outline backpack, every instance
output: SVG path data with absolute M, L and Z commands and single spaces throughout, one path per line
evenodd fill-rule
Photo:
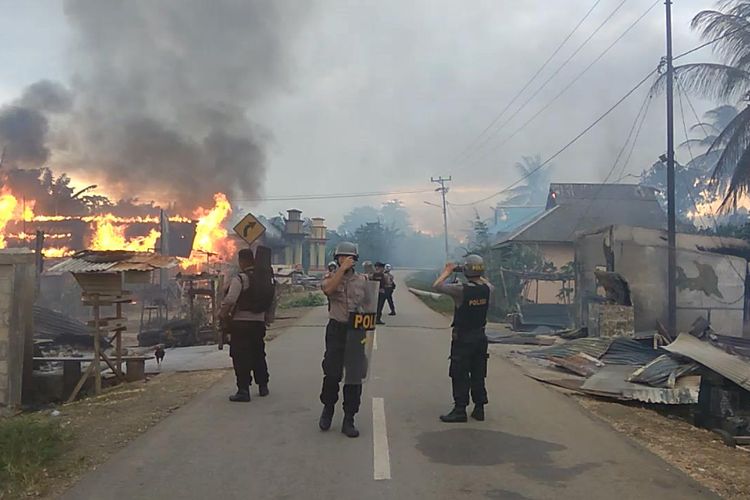
M 262 313 L 270 310 L 273 304 L 275 297 L 275 282 L 272 276 L 267 276 L 265 273 L 249 270 L 240 273 L 239 276 L 242 286 L 242 290 L 238 299 L 236 309 L 239 311 L 249 311 L 253 313 Z M 245 289 L 245 280 L 249 280 Z

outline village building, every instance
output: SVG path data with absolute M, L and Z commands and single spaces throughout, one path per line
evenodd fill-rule
M 630 184 L 596 184 L 552 183 L 550 187 L 547 203 L 544 211 L 518 229 L 493 247 L 499 251 L 511 248 L 515 245 L 525 245 L 537 251 L 544 260 L 552 263 L 559 270 L 575 261 L 575 242 L 578 235 L 612 225 L 620 224 L 655 229 L 666 228 L 666 216 L 658 201 L 656 188 Z M 560 295 L 561 282 L 557 281 L 537 279 L 525 292 L 524 299 L 530 302 L 556 304 L 566 302 Z

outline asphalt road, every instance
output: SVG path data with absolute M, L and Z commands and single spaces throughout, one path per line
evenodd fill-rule
M 235 388 L 231 375 L 150 430 L 83 479 L 64 496 L 70 499 L 414 499 L 488 498 L 493 499 L 671 499 L 714 498 L 707 490 L 642 448 L 585 413 L 573 400 L 528 378 L 507 362 L 493 358 L 489 367 L 487 421 L 445 425 L 436 418 L 451 407 L 449 378 L 447 374 L 449 339 L 448 320 L 430 311 L 401 284 L 396 293 L 398 317 L 386 317 L 388 325 L 378 329 L 372 377 L 364 389 L 362 410 L 358 418 L 361 438 L 351 440 L 339 432 L 342 412 L 339 406 L 332 430 L 324 434 L 317 427 L 325 308 L 318 309 L 268 345 L 272 395 L 246 404 L 229 403 L 226 398 Z

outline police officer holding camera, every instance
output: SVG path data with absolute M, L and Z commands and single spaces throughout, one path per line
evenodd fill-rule
M 451 296 L 455 305 L 451 346 L 449 374 L 452 380 L 454 407 L 452 411 L 440 417 L 443 422 L 454 423 L 468 421 L 466 410 L 470 395 L 475 405 L 471 415 L 475 420 L 483 421 L 485 417 L 484 407 L 488 402 L 485 381 L 487 372 L 488 342 L 485 333 L 486 319 L 494 287 L 483 276 L 485 270 L 483 259 L 477 255 L 468 255 L 462 267 L 452 263 L 447 263 L 443 271 L 433 284 L 434 290 Z M 449 282 L 449 277 L 455 272 L 463 272 L 467 283 Z
M 324 406 L 319 422 L 320 429 L 326 431 L 331 427 L 336 403 L 339 396 L 339 385 L 343 377 L 349 326 L 350 313 L 359 310 L 365 301 L 367 277 L 356 272 L 354 268 L 358 257 L 358 246 L 350 242 L 342 242 L 336 247 L 334 258 L 338 265 L 337 270 L 328 273 L 322 281 L 321 288 L 329 300 L 329 319 L 325 336 L 325 352 L 322 364 L 324 375 L 320 399 Z M 361 384 L 349 384 L 345 383 L 343 387 L 343 403 L 344 415 L 342 433 L 352 438 L 359 437 L 359 432 L 354 423 L 354 417 L 359 410 L 362 390 Z

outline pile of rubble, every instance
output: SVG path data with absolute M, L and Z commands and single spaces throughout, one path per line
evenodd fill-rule
M 717 431 L 728 445 L 750 444 L 750 339 L 720 335 L 710 329 L 706 321 L 700 319 L 689 333 L 683 333 L 673 340 L 657 334 L 648 340 L 620 336 L 608 338 L 597 337 L 566 340 L 552 335 L 553 345 L 523 352 L 523 355 L 543 365 L 545 369 L 534 371 L 529 375 L 540 381 L 592 396 L 663 405 L 694 405 L 693 417 L 696 424 Z

